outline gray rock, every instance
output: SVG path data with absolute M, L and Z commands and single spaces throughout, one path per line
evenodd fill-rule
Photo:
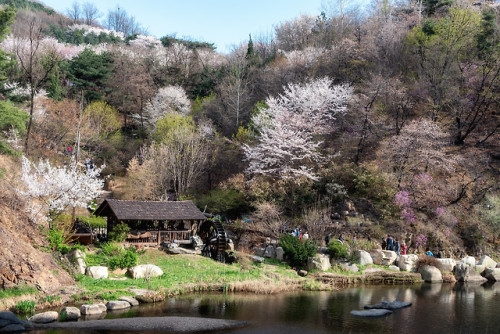
M 194 249 L 197 250 L 201 250 L 203 246 L 203 242 L 199 236 L 196 235 L 191 237 L 191 241 Z
M 396 252 L 388 250 L 382 250 L 382 265 L 393 265 L 396 261 L 398 257 L 398 256 L 396 253 Z
M 61 319 L 67 321 L 76 321 L 81 317 L 81 313 L 79 309 L 75 307 L 64 307 L 61 311 Z
M 276 252 L 274 246 L 270 245 L 268 246 L 267 246 L 264 253 L 264 257 L 271 258 L 276 258 Z
M 483 255 L 480 260 L 479 260 L 477 264 L 480 265 L 484 266 L 486 268 L 495 268 L 497 264 L 495 261 L 488 256 L 487 255 Z
M 133 267 L 128 270 L 128 274 L 134 279 L 148 278 L 157 277 L 163 275 L 163 271 L 157 266 L 152 264 L 147 264 L 143 265 L 138 265 Z
M 111 311 L 112 310 L 120 310 L 127 309 L 131 307 L 131 305 L 129 302 L 125 301 L 121 301 L 117 300 L 119 301 L 108 301 L 106 305 L 107 310 Z
M 118 300 L 127 302 L 131 305 L 129 306 L 138 306 L 139 304 L 139 303 L 135 298 L 127 296 L 123 296 L 119 298 L 118 299 Z
M 359 317 L 380 317 L 389 315 L 393 313 L 392 311 L 384 309 L 371 309 L 367 310 L 354 310 L 350 312 L 351 315 Z
M 398 264 L 399 268 L 403 271 L 416 272 L 417 268 L 418 260 L 418 256 L 414 254 L 408 254 L 406 255 L 401 255 L 399 258 Z
M 317 254 L 313 257 L 308 258 L 307 267 L 308 271 L 314 270 L 325 271 L 326 271 L 331 268 L 330 260 L 328 256 L 326 255 L 321 254 Z
M 101 313 L 105 313 L 107 310 L 107 308 L 105 304 L 103 303 L 100 303 L 96 304 L 97 306 L 101 311 Z
M 433 266 L 426 265 L 419 270 L 423 280 L 426 282 L 434 283 L 435 282 L 442 282 L 442 276 L 441 271 L 437 268 Z
M 496 268 L 500 268 L 500 263 L 497 263 Z
M 435 259 L 438 260 L 441 264 L 441 270 L 444 272 L 452 272 L 456 264 L 456 262 L 454 259 L 448 258 L 439 258 Z
M 105 305 L 101 304 L 91 304 L 93 305 L 83 304 L 85 305 L 81 305 L 80 309 L 81 315 L 87 315 L 85 316 L 92 315 L 99 315 L 103 313 L 106 309 Z M 99 305 L 103 305 L 104 307 L 104 311 L 103 308 Z
M 255 249 L 255 255 L 261 257 L 263 257 L 265 253 L 265 248 L 257 247 Z
M 10 332 L 24 330 L 25 328 L 25 323 L 19 319 L 17 318 L 15 314 L 9 311 L 0 311 L 0 332 Z
M 255 262 L 263 263 L 265 259 L 263 257 L 255 255 L 248 255 L 249 258 Z
M 91 266 L 86 268 L 86 275 L 91 277 L 95 279 L 103 279 L 108 278 L 108 268 L 103 266 Z
M 400 271 L 400 268 L 398 266 L 392 265 L 388 267 L 389 270 L 396 271 Z
M 460 261 L 470 266 L 474 266 L 476 265 L 476 261 L 474 257 L 470 256 L 467 256 L 465 257 Z
M 0 328 L 0 332 L 9 333 L 25 331 L 26 329 L 24 325 L 18 324 L 10 324 Z
M 69 252 L 66 256 L 70 263 L 72 263 L 78 273 L 83 274 L 85 274 L 86 268 L 86 262 L 85 264 L 86 254 L 82 251 L 78 249 Z
M 356 262 L 360 264 L 361 265 L 366 265 L 373 264 L 373 260 L 370 254 L 367 252 L 363 250 L 356 250 L 354 254 L 356 259 Z
M 490 281 L 500 281 L 500 268 L 486 268 L 482 274 L 484 277 Z
M 382 301 L 381 303 L 372 305 L 367 305 L 366 304 L 365 309 L 381 309 L 394 310 L 403 308 L 411 306 L 412 304 L 411 302 L 393 301 L 395 302 Z
M 58 312 L 54 311 L 47 311 L 49 312 L 45 312 L 37 314 L 36 314 L 28 319 L 30 322 L 37 323 L 48 323 L 52 322 L 57 321 L 59 315 Z
M 307 276 L 308 272 L 305 270 L 299 270 L 298 273 L 299 276 L 303 277 Z
M 481 273 L 487 268 L 483 265 L 476 265 L 473 267 L 475 272 L 480 273 Z
M 276 250 L 276 257 L 279 261 L 283 261 L 284 259 L 284 251 L 282 247 L 277 247 Z
M 136 294 L 136 298 L 139 302 L 144 303 L 153 303 L 157 302 L 162 301 L 165 299 L 164 295 L 155 291 L 144 289 L 131 289 L 131 293 L 132 292 Z
M 235 249 L 234 243 L 232 239 L 229 239 L 227 244 L 229 252 L 230 251 L 234 251 Z
M 477 282 L 486 281 L 486 278 L 485 278 L 481 276 L 476 272 L 473 269 L 470 265 L 464 262 L 460 262 L 454 267 L 453 272 L 457 281 L 462 282 Z
M 357 264 L 341 263 L 340 264 L 340 265 L 344 270 L 354 272 L 358 272 L 359 270 L 359 268 L 355 265 Z

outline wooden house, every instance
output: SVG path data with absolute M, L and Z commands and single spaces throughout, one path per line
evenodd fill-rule
M 171 242 L 175 240 L 184 241 L 188 241 L 195 234 L 201 222 L 205 220 L 205 216 L 195 205 L 192 201 L 168 201 L 164 202 L 152 201 L 130 201 L 110 199 L 105 199 L 95 212 L 95 215 L 102 216 L 107 218 L 107 230 L 108 236 L 118 224 L 122 222 L 126 224 L 130 227 L 130 231 L 125 242 L 144 245 L 158 245 L 164 242 Z

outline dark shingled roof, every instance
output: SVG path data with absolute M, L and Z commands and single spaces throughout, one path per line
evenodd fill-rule
M 109 211 L 112 211 L 119 221 L 133 220 L 142 221 L 156 220 L 160 221 L 165 220 L 201 220 L 205 219 L 204 214 L 196 207 L 192 201 L 168 201 L 164 202 L 146 201 L 129 201 L 110 199 L 106 199 L 99 207 L 95 213 L 98 216 L 105 216 L 109 215 Z

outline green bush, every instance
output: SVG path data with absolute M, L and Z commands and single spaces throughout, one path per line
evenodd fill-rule
M 137 265 L 138 256 L 136 250 L 135 252 L 134 248 L 130 248 L 124 251 L 123 251 L 118 255 L 114 256 L 109 259 L 107 264 L 111 270 L 118 268 L 126 269 L 134 266 Z
M 122 242 L 126 240 L 129 230 L 130 232 L 130 227 L 122 221 L 121 223 L 114 227 L 112 232 L 109 233 L 109 237 L 111 241 Z
M 35 301 L 27 300 L 23 300 L 25 301 L 20 301 L 15 305 L 14 309 L 16 313 L 25 314 L 33 314 L 35 309 L 36 304 Z
M 331 258 L 337 259 L 346 258 L 349 256 L 346 246 L 345 246 L 340 242 L 337 240 L 333 240 L 335 241 L 330 242 L 327 247 L 327 252 Z
M 313 257 L 316 253 L 316 248 L 313 244 L 309 239 L 305 241 L 294 236 L 287 234 L 280 237 L 280 245 L 283 249 L 288 261 L 290 265 L 296 267 L 300 267 L 304 266 L 307 262 L 308 257 Z
M 126 269 L 134 266 L 137 264 L 138 256 L 136 248 L 123 249 L 115 243 L 103 243 L 98 246 L 102 249 L 96 254 L 88 254 L 86 258 L 86 262 L 87 266 L 97 266 L 101 265 L 109 267 L 112 270 L 119 268 Z
M 202 196 L 197 202 L 198 206 L 203 210 L 206 206 L 207 211 L 216 214 L 218 214 L 232 218 L 238 217 L 243 213 L 248 210 L 247 203 L 244 194 L 238 191 L 234 190 L 212 190 L 209 194 Z

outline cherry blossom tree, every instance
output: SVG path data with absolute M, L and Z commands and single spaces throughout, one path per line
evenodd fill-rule
M 319 150 L 321 144 L 320 135 L 328 133 L 332 128 L 333 123 L 336 117 L 343 114 L 347 111 L 346 103 L 350 100 L 352 93 L 351 88 L 346 85 L 332 86 L 332 81 L 327 78 L 313 80 L 304 84 L 290 84 L 284 88 L 284 92 L 277 97 L 268 97 L 265 102 L 268 108 L 260 108 L 256 114 L 251 119 L 258 132 L 258 142 L 255 146 L 244 145 L 244 150 L 249 166 L 246 172 L 250 174 L 269 176 L 285 179 L 298 178 L 304 177 L 313 180 L 318 180 L 313 167 L 321 161 L 323 157 Z
M 167 86 L 160 89 L 154 97 L 151 102 L 146 105 L 144 118 L 145 117 L 147 123 L 151 129 L 154 129 L 158 120 L 170 113 L 178 113 L 185 116 L 191 111 L 191 104 L 183 88 L 179 86 Z
M 23 157 L 22 168 L 22 179 L 24 186 L 19 192 L 30 204 L 27 210 L 32 220 L 36 223 L 50 222 L 65 210 L 70 207 L 90 207 L 90 203 L 103 192 L 104 179 L 98 177 L 103 167 L 90 170 L 84 173 L 79 170 L 74 162 L 69 166 L 56 167 L 51 165 L 48 161 L 41 160 L 36 164 L 31 162 L 25 157 Z

